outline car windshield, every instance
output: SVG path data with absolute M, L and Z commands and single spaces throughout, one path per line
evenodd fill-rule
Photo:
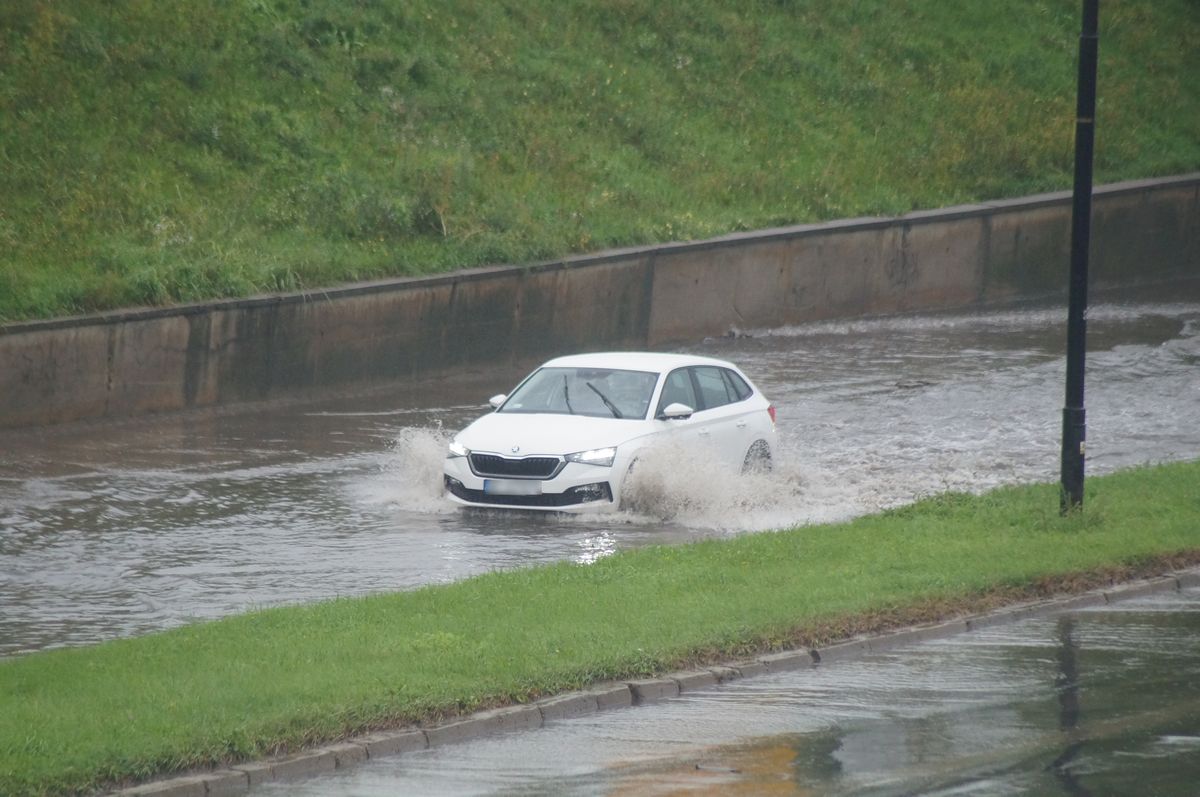
M 499 412 L 568 414 L 627 419 L 645 419 L 658 377 L 657 373 L 627 370 L 595 368 L 545 367 L 535 372 L 512 393 L 501 407 Z

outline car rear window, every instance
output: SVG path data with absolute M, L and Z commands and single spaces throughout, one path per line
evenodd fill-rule
M 737 373 L 728 369 L 714 366 L 695 366 L 688 369 L 691 373 L 699 390 L 699 403 L 688 405 L 703 409 L 712 409 L 748 399 L 754 392 L 744 379 Z
M 752 394 L 752 390 L 742 377 L 737 373 L 727 369 L 722 369 L 723 376 L 727 379 L 730 389 L 739 401 L 749 398 Z
M 696 366 L 693 370 L 700 393 L 704 408 L 708 409 L 725 405 L 737 399 L 736 394 L 732 392 L 731 387 L 722 374 L 722 369 L 711 366 Z

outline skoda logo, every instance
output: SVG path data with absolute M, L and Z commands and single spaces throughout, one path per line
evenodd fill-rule
M 511 447 L 511 452 L 515 454 L 519 452 L 520 450 L 520 446 L 516 445 L 515 445 Z

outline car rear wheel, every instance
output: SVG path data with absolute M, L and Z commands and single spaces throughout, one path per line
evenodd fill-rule
M 753 443 L 746 454 L 742 470 L 743 474 L 771 472 L 772 468 L 772 456 L 770 448 L 766 441 L 758 440 Z

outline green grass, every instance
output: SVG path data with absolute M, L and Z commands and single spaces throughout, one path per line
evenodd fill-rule
M 116 781 L 243 759 L 370 729 L 424 720 L 486 706 L 527 700 L 604 679 L 634 676 L 796 644 L 818 644 L 858 631 L 984 607 L 1059 585 L 1081 584 L 1079 574 L 1123 574 L 1175 555 L 1175 564 L 1200 561 L 1200 465 L 1200 461 L 1142 468 L 1089 480 L 1085 513 L 1060 518 L 1056 485 L 1011 487 L 978 496 L 951 494 L 852 522 L 620 553 L 587 565 L 569 563 L 491 574 L 446 586 L 262 611 L 99 646 L 37 653 L 0 662 L 0 794 L 72 792 Z
M 524 262 L 620 245 L 703 238 L 737 230 L 868 214 L 885 214 L 1070 186 L 1079 8 L 1077 0 L 782 2 L 689 2 L 473 0 L 349 3 L 332 0 L 199 0 L 189 3 L 8 0 L 0 6 L 0 321 L 335 284 L 364 278 L 421 274 L 486 263 Z M 1200 169 L 1200 7 L 1192 0 L 1125 0 L 1102 8 L 1096 168 L 1098 182 Z

